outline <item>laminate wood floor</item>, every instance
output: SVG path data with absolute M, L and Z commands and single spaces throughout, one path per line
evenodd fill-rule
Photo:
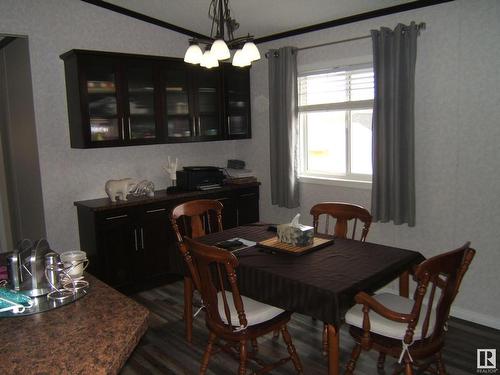
M 193 344 L 187 343 L 184 336 L 184 326 L 182 318 L 183 304 L 183 285 L 181 281 L 139 293 L 131 297 L 151 310 L 149 328 L 121 371 L 121 375 L 150 374 L 198 374 L 200 361 L 208 338 L 202 311 L 194 320 Z M 456 319 L 451 319 L 444 354 L 445 364 L 450 375 L 466 375 L 477 374 L 476 361 L 476 349 L 493 348 L 497 350 L 498 365 L 500 369 L 500 331 Z M 323 322 L 314 321 L 308 316 L 294 314 L 288 327 L 304 368 L 305 374 L 327 374 L 327 361 L 320 351 Z M 261 358 L 270 362 L 287 355 L 286 347 L 281 337 L 276 341 L 272 339 L 272 334 L 259 339 L 259 353 Z M 224 353 L 218 353 L 210 359 L 208 375 L 236 374 L 238 365 L 233 358 Z M 377 374 L 376 365 L 377 354 L 373 352 L 363 352 L 358 362 L 355 374 L 361 375 Z M 342 374 L 343 367 L 350 356 L 353 342 L 344 325 L 341 331 L 340 343 Z M 296 374 L 292 364 L 288 363 L 272 372 L 274 374 Z M 394 361 L 387 357 L 385 374 L 391 374 Z M 249 368 L 256 368 L 250 363 Z

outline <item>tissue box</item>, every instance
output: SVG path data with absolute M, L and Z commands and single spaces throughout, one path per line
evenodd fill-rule
M 277 226 L 277 234 L 279 242 L 287 243 L 296 246 L 307 246 L 313 244 L 314 231 L 313 227 L 299 224 L 299 226 L 293 226 L 290 224 L 282 224 Z

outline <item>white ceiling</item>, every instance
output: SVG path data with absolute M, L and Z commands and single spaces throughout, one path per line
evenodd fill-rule
M 258 38 L 299 28 L 393 6 L 414 1 L 415 0 L 230 0 L 231 15 L 239 22 L 240 26 L 239 30 L 235 32 L 235 37 L 250 34 Z M 105 0 L 106 2 L 149 16 L 180 27 L 206 35 L 210 34 L 211 21 L 208 16 L 208 11 L 210 0 Z

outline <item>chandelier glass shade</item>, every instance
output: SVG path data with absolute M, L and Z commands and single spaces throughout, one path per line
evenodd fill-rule
M 184 61 L 188 63 L 196 64 L 200 63 L 202 58 L 203 52 L 199 46 L 198 44 L 191 44 L 188 48 L 185 54 Z
M 208 48 L 203 54 L 199 63 L 200 65 L 201 66 L 209 69 L 214 67 L 218 67 L 219 66 L 219 62 L 211 52 Z
M 209 39 L 194 38 L 189 41 L 190 45 L 186 51 L 184 61 L 193 64 L 199 64 L 204 67 L 209 68 L 220 66 L 218 61 L 226 60 L 231 57 L 230 50 L 236 50 L 231 63 L 235 66 L 242 67 L 251 65 L 251 62 L 256 61 L 260 59 L 260 53 L 253 41 L 253 36 L 249 35 L 235 38 L 233 32 L 239 28 L 238 22 L 230 16 L 229 0 L 211 0 L 208 14 L 212 21 L 211 33 Z M 205 45 L 205 51 L 203 51 L 200 45 Z
M 210 52 L 217 60 L 225 60 L 230 58 L 231 57 L 229 48 L 223 39 L 217 39 L 212 45 Z

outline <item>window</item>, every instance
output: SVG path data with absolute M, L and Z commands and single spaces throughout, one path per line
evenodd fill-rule
M 316 177 L 343 180 L 370 182 L 372 173 L 372 115 L 374 88 L 373 73 L 372 67 L 367 65 L 352 66 L 339 68 L 332 71 L 302 75 L 298 77 L 300 143 L 301 177 Z

